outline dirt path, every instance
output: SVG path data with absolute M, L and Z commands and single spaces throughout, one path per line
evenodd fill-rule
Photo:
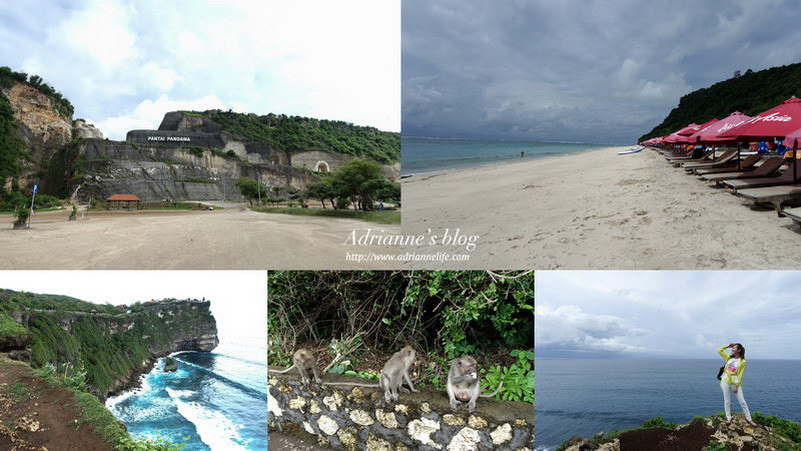
M 31 369 L 24 365 L 0 361 L 0 450 L 62 450 L 67 451 L 112 450 L 111 445 L 107 443 L 88 425 L 76 422 L 77 412 L 72 393 L 65 389 L 52 387 L 45 381 L 32 375 Z
M 382 225 L 349 219 L 309 217 L 256 213 L 242 207 L 230 206 L 223 210 L 199 211 L 90 212 L 75 221 L 68 221 L 69 210 L 36 214 L 29 230 L 11 230 L 11 215 L 0 215 L 0 264 L 0 268 L 13 269 L 340 269 L 361 268 L 392 269 L 398 266 L 395 262 L 376 262 L 368 263 L 346 260 L 346 253 L 370 251 L 385 254 L 397 254 L 401 250 L 380 246 L 362 247 L 344 244 L 354 229 L 358 235 L 368 229 L 399 234 L 399 225 Z

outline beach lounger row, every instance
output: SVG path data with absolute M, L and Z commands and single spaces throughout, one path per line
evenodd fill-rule
M 796 160 L 788 161 L 780 156 L 770 156 L 750 155 L 739 161 L 737 150 L 728 150 L 714 158 L 714 152 L 706 151 L 701 158 L 687 158 L 688 154 L 663 153 L 668 162 L 675 167 L 682 167 L 687 173 L 696 175 L 705 182 L 711 182 L 728 190 L 740 197 L 759 205 L 770 205 L 781 216 L 786 216 L 801 224 L 801 164 Z

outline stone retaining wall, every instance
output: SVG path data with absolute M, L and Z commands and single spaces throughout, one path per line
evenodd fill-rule
M 465 450 L 488 449 L 511 450 L 534 450 L 534 408 L 531 404 L 480 398 L 472 415 L 463 404 L 455 413 L 450 410 L 447 394 L 423 389 L 419 393 L 401 394 L 398 402 L 385 403 L 382 392 L 374 388 L 320 386 L 313 384 L 308 387 L 302 385 L 296 373 L 291 372 L 285 375 L 270 374 L 269 378 L 268 423 L 270 430 L 281 430 L 289 434 L 303 431 L 316 437 L 321 445 L 338 449 L 397 450 Z M 322 378 L 327 382 L 365 382 L 365 380 L 326 374 Z

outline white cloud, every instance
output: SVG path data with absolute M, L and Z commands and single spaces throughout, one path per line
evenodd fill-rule
M 52 29 L 48 34 L 48 42 L 55 47 L 69 49 L 71 53 L 88 57 L 93 66 L 93 70 L 108 70 L 136 55 L 136 37 L 130 26 L 130 16 L 133 11 L 130 7 L 113 0 L 91 0 L 81 9 L 75 10 L 58 26 Z
M 213 106 L 236 105 L 238 110 L 257 114 L 278 113 L 342 120 L 393 131 L 400 130 L 400 1 L 353 0 L 340 3 L 317 0 L 290 1 L 198 1 L 190 4 L 155 0 L 93 0 L 64 6 L 53 0 L 37 0 L 41 15 L 24 8 L 0 8 L 0 34 L 7 38 L 0 42 L 5 66 L 38 74 L 68 98 L 75 107 L 75 116 L 94 119 L 112 139 L 124 136 L 128 130 L 161 121 L 135 111 L 152 99 L 199 99 L 212 96 L 220 101 Z
M 140 77 L 149 82 L 155 87 L 161 91 L 167 92 L 171 90 L 175 83 L 183 78 L 178 73 L 171 69 L 162 67 L 152 61 L 150 61 L 140 68 Z

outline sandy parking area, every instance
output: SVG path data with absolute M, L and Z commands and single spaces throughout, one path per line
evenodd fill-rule
M 670 166 L 660 154 L 651 150 L 618 157 L 619 148 L 607 148 L 562 156 L 412 177 L 403 181 L 403 234 L 423 234 L 427 231 L 460 228 L 463 234 L 481 236 L 468 261 L 436 265 L 449 268 L 620 269 L 743 269 L 793 268 L 798 266 L 799 226 L 787 218 L 779 218 L 773 210 L 751 207 L 748 202 L 722 189 L 712 187 L 681 169 Z M 445 246 L 421 246 L 427 252 L 450 250 Z
M 398 248 L 375 246 L 363 247 L 343 244 L 354 229 L 360 235 L 367 229 L 398 233 L 400 228 L 396 225 L 382 225 L 351 219 L 323 218 L 257 213 L 239 206 L 229 205 L 224 210 L 197 211 L 89 212 L 77 221 L 67 221 L 69 211 L 37 213 L 29 230 L 11 230 L 11 215 L 0 215 L 0 268 L 9 269 L 305 269 L 396 268 L 395 262 L 359 262 L 346 259 L 346 252 L 389 254 L 398 254 Z

